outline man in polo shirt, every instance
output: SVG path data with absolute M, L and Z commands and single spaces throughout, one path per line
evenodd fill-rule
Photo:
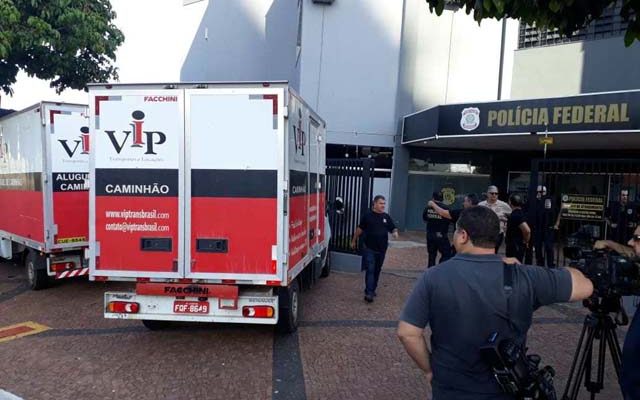
M 508 218 L 512 211 L 510 206 L 505 202 L 498 199 L 499 192 L 497 186 L 492 185 L 487 188 L 487 193 L 488 197 L 487 200 L 480 202 L 479 205 L 491 209 L 498 217 L 500 224 L 500 232 L 495 244 L 495 253 L 497 254 L 503 242 Z
M 539 307 L 558 302 L 575 301 L 590 297 L 594 286 L 580 271 L 571 268 L 551 269 L 536 266 L 510 265 L 512 281 L 510 291 L 505 290 L 505 266 L 501 257 L 495 254 L 494 245 L 500 231 L 498 217 L 489 209 L 477 206 L 464 210 L 459 218 L 454 235 L 454 245 L 458 253 L 455 257 L 426 271 L 418 281 L 408 299 L 402 312 L 398 328 L 398 335 L 409 355 L 423 371 L 432 387 L 434 400 L 498 400 L 515 398 L 502 392 L 489 365 L 482 360 L 480 350 L 490 335 L 497 332 L 502 338 L 510 338 L 525 345 L 527 332 L 532 323 L 533 312 Z M 427 324 L 431 329 L 431 352 L 428 347 L 423 334 Z

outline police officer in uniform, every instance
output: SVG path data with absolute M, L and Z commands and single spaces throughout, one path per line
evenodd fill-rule
M 535 251 L 536 265 L 540 266 L 555 267 L 554 248 L 556 233 L 559 228 L 560 214 L 551 196 L 548 195 L 546 186 L 537 186 L 536 197 L 531 224 L 532 228 L 533 243 Z
M 531 230 L 526 221 L 523 209 L 523 201 L 521 196 L 517 194 L 510 195 L 509 203 L 513 211 L 509 217 L 507 224 L 505 239 L 506 245 L 506 257 L 514 257 L 521 262 L 524 260 L 525 251 L 529 247 Z
M 448 237 L 449 219 L 444 218 L 440 215 L 432 208 L 427 205 L 423 212 L 423 219 L 426 224 L 426 234 L 428 257 L 428 268 L 434 266 L 436 263 L 437 252 L 441 253 L 440 263 L 448 260 L 451 256 L 451 245 Z M 443 197 L 440 192 L 433 192 L 432 200 L 439 208 L 448 210 L 448 207 L 442 203 Z
M 619 243 L 627 243 L 633 234 L 634 229 L 637 225 L 637 217 L 636 206 L 634 203 L 629 201 L 629 191 L 626 189 L 622 189 L 620 193 L 619 201 L 613 201 L 607 209 L 606 218 L 610 230 L 609 239 Z

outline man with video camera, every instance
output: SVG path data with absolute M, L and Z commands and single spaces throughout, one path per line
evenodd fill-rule
M 622 365 L 620 377 L 620 383 L 623 394 L 625 400 L 633 400 L 640 399 L 640 311 L 636 310 L 633 318 L 626 335 L 622 352 Z M 637 262 L 640 257 L 640 227 L 637 227 L 629 241 L 627 246 L 608 240 L 598 241 L 594 244 L 594 249 L 609 249 L 615 251 L 623 256 L 631 258 Z
M 524 346 L 534 310 L 551 303 L 581 300 L 590 297 L 594 286 L 580 271 L 571 268 L 553 269 L 521 265 L 505 265 L 501 257 L 495 254 L 495 245 L 500 233 L 500 222 L 494 212 L 488 208 L 476 206 L 464 210 L 457 223 L 453 239 L 458 254 L 451 259 L 426 271 L 416 284 L 406 303 L 399 322 L 398 335 L 408 353 L 425 374 L 432 386 L 434 399 L 474 399 L 515 399 L 514 395 L 506 394 L 496 380 L 492 368 L 481 355 L 481 350 L 487 343 L 487 338 L 494 334 L 511 339 Z M 431 352 L 427 346 L 423 332 L 428 324 L 431 328 Z

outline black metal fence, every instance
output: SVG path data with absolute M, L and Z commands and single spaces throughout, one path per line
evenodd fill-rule
M 372 199 L 375 163 L 374 159 L 329 159 L 326 166 L 327 186 L 326 194 L 329 207 L 329 221 L 332 233 L 330 244 L 330 250 L 339 252 L 354 253 L 350 246 L 352 236 L 363 212 L 370 208 Z M 334 206 L 336 199 L 340 199 L 344 205 L 343 210 L 337 210 Z
M 622 189 L 628 190 L 629 200 L 638 206 L 640 201 L 640 159 L 538 159 L 532 161 L 531 177 L 528 194 L 528 209 L 532 209 L 538 184 L 546 186 L 547 192 L 558 206 L 563 202 L 562 194 L 572 194 L 606 196 L 605 209 L 609 207 L 612 203 L 620 200 L 619 196 Z M 562 219 L 557 233 L 556 244 L 556 263 L 561 265 L 565 262 L 561 249 L 566 243 L 568 237 L 586 225 L 594 226 L 599 239 L 609 238 L 611 234 L 611 228 L 603 218 L 598 220 Z

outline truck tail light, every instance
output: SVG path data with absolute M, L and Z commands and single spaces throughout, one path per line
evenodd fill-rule
M 107 311 L 111 313 L 119 313 L 134 314 L 138 313 L 140 308 L 139 303 L 135 302 L 113 301 L 108 303 L 107 307 Z
M 64 271 L 68 269 L 74 269 L 75 267 L 75 263 L 73 262 L 64 262 L 60 263 L 55 263 L 50 266 L 51 271 L 55 272 L 59 272 Z
M 274 314 L 274 308 L 271 306 L 244 306 L 242 310 L 244 317 L 249 318 L 273 318 Z

